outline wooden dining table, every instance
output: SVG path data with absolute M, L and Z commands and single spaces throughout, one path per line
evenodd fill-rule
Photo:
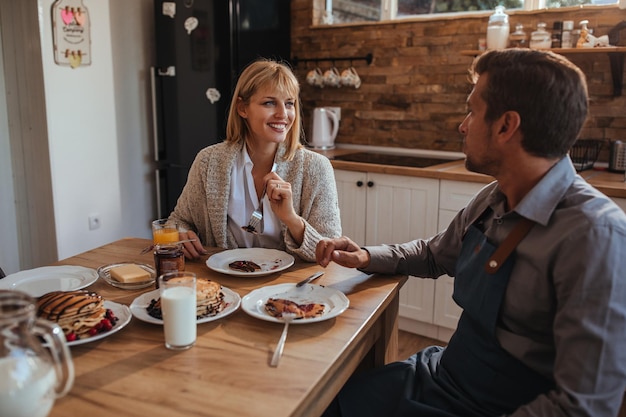
M 349 300 L 349 307 L 339 316 L 316 322 L 301 321 L 290 326 L 282 358 L 278 367 L 270 367 L 270 361 L 284 324 L 258 319 L 240 308 L 226 317 L 197 325 L 197 341 L 192 348 L 179 352 L 165 348 L 163 326 L 133 318 L 127 325 L 106 337 L 70 347 L 75 370 L 75 380 L 70 393 L 55 402 L 49 417 L 88 416 L 162 417 L 183 416 L 293 416 L 320 416 L 350 376 L 360 370 L 397 360 L 399 290 L 408 277 L 401 275 L 370 275 L 331 263 L 314 283 L 343 292 Z M 208 254 L 199 260 L 186 261 L 185 270 L 195 272 L 198 277 L 214 280 L 243 297 L 255 289 L 282 283 L 294 283 L 321 269 L 319 265 L 296 260 L 294 265 L 282 271 L 263 276 L 245 277 L 216 272 L 207 266 L 206 259 L 224 249 L 208 248 Z M 60 261 L 54 265 L 76 265 L 96 269 L 102 266 L 122 262 L 136 262 L 154 265 L 152 253 L 139 254 L 152 241 L 138 238 L 125 238 Z M 116 303 L 127 305 L 154 287 L 132 290 L 116 288 L 100 278 L 87 288 Z

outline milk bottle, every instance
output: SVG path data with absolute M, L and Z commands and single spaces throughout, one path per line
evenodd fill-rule
M 47 417 L 56 398 L 63 396 L 70 390 L 74 380 L 74 369 L 63 331 L 57 324 L 35 317 L 36 305 L 34 299 L 26 294 L 18 291 L 0 290 L 0 417 Z

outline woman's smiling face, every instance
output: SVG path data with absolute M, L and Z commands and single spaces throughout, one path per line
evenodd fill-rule
M 295 104 L 296 98 L 272 89 L 262 89 L 250 97 L 248 103 L 239 102 L 239 112 L 240 116 L 246 119 L 251 137 L 247 139 L 258 144 L 265 142 L 281 143 L 286 140 L 287 135 L 293 124 L 296 115 Z

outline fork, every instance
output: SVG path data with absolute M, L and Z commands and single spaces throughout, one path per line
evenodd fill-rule
M 265 196 L 267 187 L 265 185 L 259 200 L 259 204 L 258 208 L 254 210 L 250 218 L 249 222 L 247 226 L 242 226 L 242 229 L 250 233 L 256 234 L 260 234 L 259 228 L 261 221 L 263 217 L 263 200 Z M 270 172 L 275 172 L 276 168 L 276 160 L 278 152 L 275 153 L 273 165 Z
M 277 367 L 283 352 L 288 330 L 290 322 L 296 318 L 296 313 L 283 313 L 282 315 L 284 322 L 284 327 L 280 338 L 273 355 L 270 364 L 271 367 Z
M 259 234 L 259 229 L 261 221 L 263 217 L 263 201 L 266 191 L 265 187 L 260 198 L 259 204 L 258 208 L 254 210 L 250 218 L 249 222 L 247 226 L 242 226 L 242 229 L 250 233 Z

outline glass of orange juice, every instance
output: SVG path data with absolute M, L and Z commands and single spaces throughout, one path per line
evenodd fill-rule
M 179 241 L 178 225 L 175 221 L 167 219 L 157 219 L 152 222 L 153 242 L 155 245 L 159 244 L 163 244 L 175 242 Z

